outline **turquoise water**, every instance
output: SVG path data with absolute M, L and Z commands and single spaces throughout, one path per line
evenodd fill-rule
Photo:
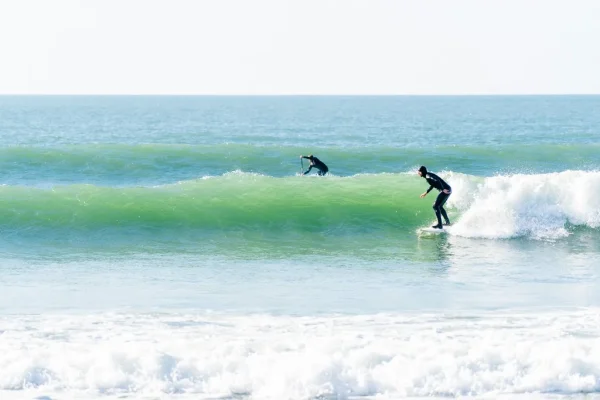
M 598 397 L 600 387 L 600 96 L 398 97 L 302 97 L 0 96 L 0 166 L 4 176 L 0 192 L 0 394 L 2 398 L 183 398 L 330 399 L 470 396 L 524 398 Z M 446 206 L 453 224 L 445 235 L 421 235 L 417 229 L 432 224 L 434 193 L 420 200 L 419 196 L 428 186 L 414 171 L 423 164 L 447 180 L 454 190 Z M 314 154 L 330 166 L 328 177 L 301 176 L 300 154 Z

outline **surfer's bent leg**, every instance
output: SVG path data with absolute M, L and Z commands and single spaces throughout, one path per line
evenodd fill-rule
M 437 218 L 438 223 L 437 227 L 442 229 L 442 218 L 441 220 L 442 215 L 443 215 L 446 222 L 449 223 L 449 220 L 445 210 L 443 207 L 449 196 L 449 194 L 445 194 L 444 192 L 440 192 L 434 204 L 433 203 L 433 208 Z
M 447 214 L 445 209 L 444 206 L 449 197 L 451 193 L 449 194 L 445 194 L 445 197 L 443 201 L 440 206 L 440 210 L 441 214 L 445 221 L 446 225 L 450 225 L 450 221 Z

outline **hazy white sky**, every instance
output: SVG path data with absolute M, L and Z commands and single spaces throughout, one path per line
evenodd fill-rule
M 97 94 L 478 94 L 523 93 L 600 93 L 600 0 L 133 0 L 0 0 L 0 94 L 92 93 Z

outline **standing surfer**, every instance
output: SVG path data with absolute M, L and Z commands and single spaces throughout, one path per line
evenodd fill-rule
M 443 228 L 441 217 L 443 216 L 445 221 L 446 225 L 450 225 L 450 221 L 444 208 L 444 205 L 452 192 L 451 187 L 444 180 L 434 173 L 428 172 L 425 166 L 421 166 L 418 171 L 418 174 L 425 179 L 430 185 L 427 191 L 419 196 L 423 199 L 434 187 L 440 192 L 433 206 L 437 218 L 438 224 L 431 227 L 439 230 Z

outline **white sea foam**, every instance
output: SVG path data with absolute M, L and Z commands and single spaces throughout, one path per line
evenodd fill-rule
M 575 225 L 600 228 L 600 171 L 565 171 L 559 173 L 528 175 L 512 175 L 481 178 L 454 173 L 449 173 L 445 175 L 453 187 L 453 193 L 448 202 L 448 206 L 457 209 L 462 215 L 451 229 L 452 233 L 468 237 L 497 238 L 508 238 L 524 236 L 542 239 L 553 239 L 569 235 L 568 225 Z
M 600 392 L 600 309 L 582 309 L 539 313 L 499 313 L 460 315 L 423 314 L 309 317 L 257 315 L 240 316 L 220 314 L 114 314 L 46 316 L 13 316 L 0 318 L 0 398 L 44 398 L 105 398 L 116 396 L 131 398 L 227 398 L 239 396 L 255 399 L 299 399 L 324 398 L 347 399 L 367 396 L 379 398 L 469 396 L 491 397 L 528 394 L 565 395 Z

